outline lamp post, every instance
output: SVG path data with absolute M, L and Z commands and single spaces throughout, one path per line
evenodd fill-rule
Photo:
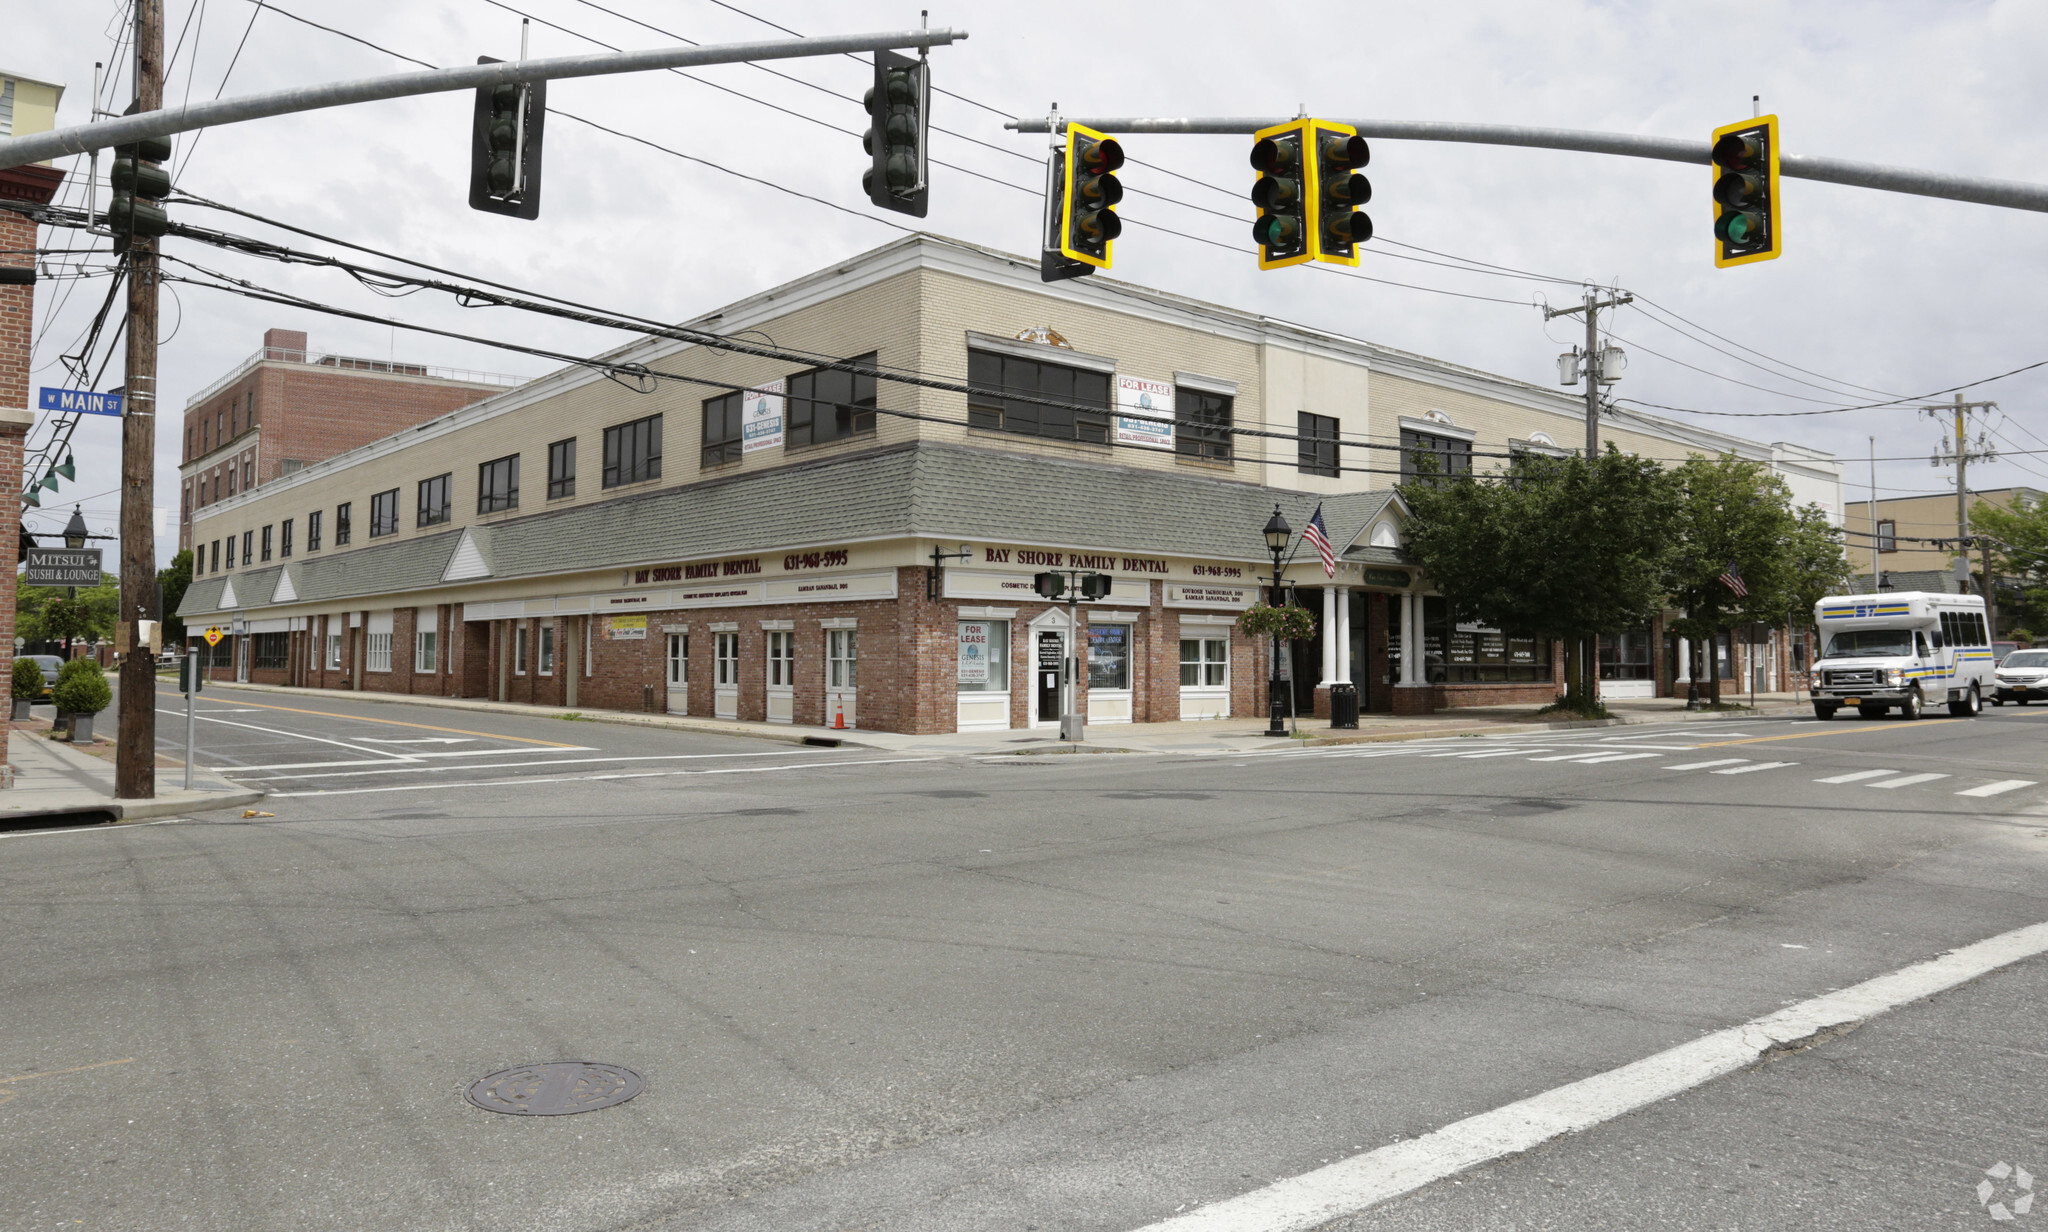
M 1273 607 L 1282 607 L 1282 592 L 1281 559 L 1291 539 L 1291 528 L 1277 505 L 1263 532 L 1269 550 L 1273 558 Z M 1282 679 L 1280 668 L 1281 638 L 1277 628 L 1272 635 L 1272 660 L 1269 693 L 1270 723 L 1265 735 L 1285 737 L 1287 733 L 1284 719 L 1286 686 Z

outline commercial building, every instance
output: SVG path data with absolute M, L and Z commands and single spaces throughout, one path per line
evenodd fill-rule
M 1263 713 L 1268 649 L 1233 629 L 1272 567 L 1260 532 L 1276 506 L 1298 531 L 1320 504 L 1337 559 L 1332 576 L 1312 550 L 1298 549 L 1283 575 L 1322 622 L 1285 664 L 1301 710 L 1325 712 L 1330 684 L 1355 683 L 1367 710 L 1413 711 L 1554 697 L 1562 659 L 1553 645 L 1456 622 L 1402 551 L 1405 510 L 1393 487 L 1425 455 L 1455 474 L 1583 438 L 1582 406 L 1573 395 L 1314 329 L 1099 277 L 1045 285 L 1036 260 L 916 234 L 686 323 L 733 339 L 740 349 L 648 338 L 557 373 L 193 511 L 192 538 L 201 564 L 180 612 L 189 627 L 240 626 L 216 660 L 252 680 L 919 732 L 1056 725 L 1060 702 L 1045 669 L 1075 643 L 1086 649 L 1081 706 L 1094 724 Z M 1826 486 L 1832 461 L 1642 415 L 1616 414 L 1602 433 L 1623 450 L 1665 460 L 1732 450 Z M 1032 590 L 1033 573 L 1064 567 L 1109 573 L 1112 594 L 1080 606 L 1078 628 Z M 1657 685 L 1664 656 L 1644 654 L 1643 684 Z
M 299 471 L 306 466 L 489 397 L 519 383 L 516 377 L 361 357 L 309 352 L 304 331 L 269 329 L 261 348 L 188 400 L 182 426 L 180 548 L 192 547 L 191 524 L 194 510 Z
M 1983 594 L 1982 556 L 1973 553 L 1970 579 L 1958 579 L 1953 568 L 1957 553 L 1952 544 L 1958 536 L 1956 492 L 1950 491 L 1849 503 L 1847 529 L 1850 564 L 1859 571 L 1859 585 L 1871 590 L 1952 592 L 1964 589 Z M 1994 578 L 1990 606 L 1996 636 L 2002 637 L 2018 625 L 2019 579 L 2001 576 Z M 2038 488 L 2016 487 L 1971 491 L 1966 498 L 1970 509 L 1981 503 L 2000 509 L 2024 509 L 2038 506 L 2048 495 Z

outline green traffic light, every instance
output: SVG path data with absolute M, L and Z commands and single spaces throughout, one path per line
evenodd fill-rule
M 1258 219 L 1253 225 L 1253 235 L 1256 242 L 1268 248 L 1277 248 L 1293 244 L 1300 234 L 1300 223 L 1295 217 L 1287 215 L 1270 215 Z
M 1715 225 L 1716 238 L 1725 243 L 1738 246 L 1757 242 L 1765 232 L 1765 221 L 1761 215 L 1744 211 L 1732 211 L 1718 218 Z

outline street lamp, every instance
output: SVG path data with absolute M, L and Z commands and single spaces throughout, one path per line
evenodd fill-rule
M 1291 539 L 1291 528 L 1277 505 L 1263 532 L 1269 550 L 1273 558 L 1273 608 L 1282 606 L 1281 559 Z M 1269 695 L 1270 723 L 1265 735 L 1283 737 L 1287 735 L 1284 719 L 1285 687 L 1280 670 L 1281 637 L 1277 627 L 1272 636 L 1272 662 Z
M 74 506 L 74 511 L 63 533 L 66 545 L 70 549 L 82 549 L 85 545 L 89 530 L 79 507 Z

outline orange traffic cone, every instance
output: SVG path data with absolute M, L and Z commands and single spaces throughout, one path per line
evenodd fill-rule
M 843 709 L 835 711 L 835 717 L 834 730 L 844 730 L 846 727 Z

